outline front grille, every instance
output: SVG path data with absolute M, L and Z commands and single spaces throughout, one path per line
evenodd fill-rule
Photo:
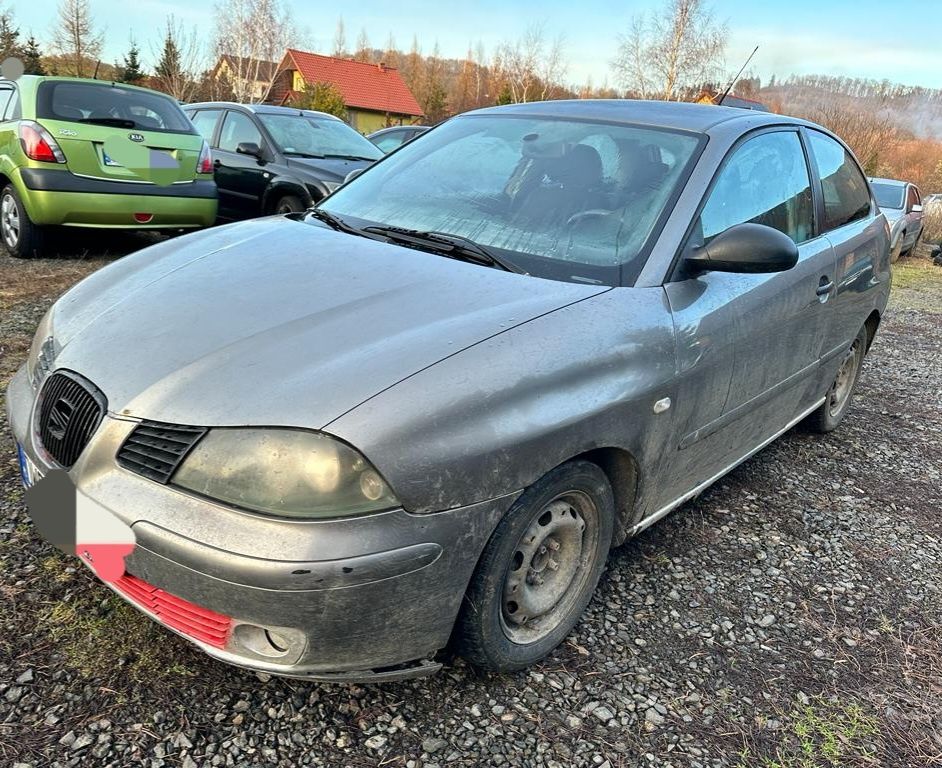
M 231 618 L 202 607 L 171 594 L 143 580 L 126 573 L 112 584 L 118 591 L 165 625 L 205 644 L 219 648 L 224 648 L 227 642 L 232 622 Z
M 58 464 L 67 469 L 75 463 L 103 419 L 107 407 L 105 398 L 95 387 L 78 375 L 65 371 L 58 371 L 48 378 L 41 391 L 38 424 L 39 437 L 43 447 Z
M 166 484 L 190 450 L 207 431 L 204 427 L 185 426 L 148 421 L 142 421 L 132 432 L 118 451 L 117 462 L 122 467 L 159 483 Z

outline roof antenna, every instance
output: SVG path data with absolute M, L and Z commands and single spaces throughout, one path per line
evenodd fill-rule
M 740 77 L 742 73 L 753 57 L 758 50 L 758 44 L 755 48 L 734 78 L 732 79 L 719 100 L 717 105 L 722 105 L 725 99 Z

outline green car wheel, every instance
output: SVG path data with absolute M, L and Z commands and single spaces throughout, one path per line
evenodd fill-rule
M 41 255 L 45 232 L 42 228 L 35 225 L 29 218 L 13 187 L 8 184 L 0 194 L 0 238 L 10 255 L 16 258 L 30 258 Z

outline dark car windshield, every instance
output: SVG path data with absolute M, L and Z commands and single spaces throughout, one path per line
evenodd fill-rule
M 463 236 L 495 251 L 531 274 L 555 279 L 616 285 L 631 284 L 640 272 L 649 245 L 675 192 L 700 145 L 701 135 L 640 126 L 499 115 L 477 115 L 453 119 L 392 155 L 335 192 L 322 207 L 354 226 L 384 225 Z
M 154 92 L 125 87 L 104 82 L 100 83 L 76 81 L 46 81 L 39 86 L 37 97 L 37 116 L 41 119 L 47 119 L 86 123 L 159 132 L 192 134 L 196 131 L 177 103 L 170 98 Z
M 371 160 L 382 158 L 382 153 L 368 140 L 342 121 L 299 114 L 267 114 L 263 113 L 258 115 L 280 151 L 287 154 L 297 154 L 303 156 L 326 157 L 336 156 L 361 158 Z
M 904 197 L 905 187 L 898 185 L 876 182 L 872 182 L 871 184 L 878 206 L 885 208 L 902 209 L 904 204 Z

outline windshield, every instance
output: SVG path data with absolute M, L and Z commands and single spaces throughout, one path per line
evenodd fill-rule
M 903 209 L 904 194 L 905 188 L 902 186 L 876 182 L 870 183 L 878 205 L 882 208 L 886 208 Z
M 631 284 L 640 272 L 649 242 L 699 145 L 699 135 L 637 126 L 498 115 L 474 115 L 453 119 L 400 150 L 335 192 L 321 207 L 357 227 L 379 224 L 459 235 L 498 252 L 531 274 L 563 280 L 620 285 Z
M 196 131 L 179 106 L 170 98 L 154 92 L 124 87 L 108 83 L 92 83 L 77 81 L 46 81 L 39 86 L 37 98 L 37 116 L 41 119 L 49 119 L 107 125 L 123 128 L 134 128 L 152 131 L 192 134 Z
M 382 153 L 368 140 L 342 121 L 296 114 L 262 114 L 257 115 L 270 134 L 277 148 L 283 153 L 322 157 L 341 156 L 349 156 L 371 160 L 382 157 Z

